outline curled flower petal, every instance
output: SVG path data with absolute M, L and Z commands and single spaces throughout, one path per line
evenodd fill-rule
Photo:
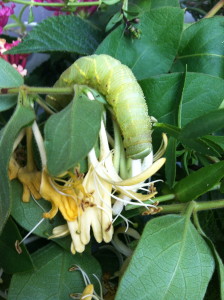
M 27 166 L 23 168 L 21 168 L 19 169 L 18 174 L 18 178 L 20 182 L 21 182 L 23 186 L 23 190 L 22 201 L 25 202 L 29 202 L 31 194 L 33 195 L 35 199 L 40 199 L 41 197 L 39 190 L 40 191 L 41 176 L 41 172 L 37 171 L 34 170 L 30 171 Z
M 42 197 L 46 200 L 50 201 L 52 205 L 52 209 L 47 213 L 44 213 L 44 217 L 47 218 L 53 218 L 56 214 L 58 210 L 59 209 L 63 216 L 65 220 L 70 221 L 75 221 L 80 212 L 79 211 L 79 201 L 76 193 L 74 189 L 73 188 L 65 187 L 62 186 L 63 191 L 56 187 L 50 177 L 46 169 L 45 168 L 42 172 L 42 176 L 40 189 L 40 193 Z
M 86 286 L 84 290 L 80 299 L 81 300 L 85 300 L 83 299 L 87 300 L 91 300 L 94 292 L 94 288 L 93 284 L 90 284 Z
M 165 158 L 160 158 L 160 159 L 153 163 L 154 164 L 147 169 L 138 175 L 128 179 L 121 181 L 116 182 L 110 181 L 110 183 L 111 183 L 118 186 L 129 186 L 137 184 L 144 181 L 156 173 L 164 164 L 166 160 Z
M 74 255 L 76 252 L 81 253 L 85 250 L 85 245 L 82 243 L 81 238 L 79 227 L 79 224 L 77 220 L 71 222 L 67 222 L 68 226 L 71 236 L 72 240 L 71 247 L 71 251 Z
M 69 234 L 69 230 L 67 224 L 63 225 L 60 225 L 56 227 L 53 228 L 52 235 L 48 237 L 48 239 L 52 239 L 66 236 Z

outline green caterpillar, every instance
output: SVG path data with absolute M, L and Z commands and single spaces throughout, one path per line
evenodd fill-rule
M 145 158 L 151 151 L 151 123 L 143 93 L 132 72 L 127 66 L 121 64 L 121 62 L 111 57 L 111 56 L 102 54 L 83 57 L 79 59 L 64 72 L 54 86 L 59 87 L 71 86 L 75 84 L 86 85 L 96 90 L 104 96 L 107 102 L 111 105 L 124 138 L 124 146 L 126 149 L 126 155 L 133 159 Z M 64 101 L 71 100 L 64 97 Z M 55 97 L 58 101 L 59 96 Z M 62 100 L 62 96 L 60 96 L 60 100 Z

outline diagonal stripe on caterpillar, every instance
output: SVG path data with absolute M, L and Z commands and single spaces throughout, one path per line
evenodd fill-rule
M 100 54 L 102 55 L 93 55 L 80 58 L 64 72 L 54 86 L 71 86 L 75 84 L 80 84 L 88 86 L 95 89 L 103 95 L 108 103 L 111 105 L 124 138 L 124 146 L 126 149 L 126 155 L 133 159 L 143 158 L 151 152 L 151 123 L 146 104 L 142 90 L 132 72 L 128 67 L 122 64 L 117 60 L 108 55 Z

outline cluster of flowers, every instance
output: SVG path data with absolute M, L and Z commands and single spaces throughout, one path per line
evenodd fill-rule
M 31 194 L 36 199 L 43 198 L 51 203 L 52 207 L 50 211 L 43 214 L 43 217 L 51 219 L 60 211 L 63 217 L 67 223 L 54 228 L 52 238 L 62 237 L 70 233 L 72 239 L 71 248 L 71 253 L 79 252 L 83 252 L 90 239 L 90 234 L 91 228 L 97 242 L 110 242 L 113 235 L 113 223 L 120 215 L 128 224 L 128 220 L 123 217 L 121 213 L 125 205 L 130 204 L 138 205 L 150 209 L 150 213 L 158 212 L 158 207 L 152 204 L 147 204 L 143 201 L 154 198 L 157 192 L 154 187 L 154 182 L 144 182 L 159 170 L 165 162 L 165 158 L 161 158 L 165 150 L 167 143 L 167 139 L 165 135 L 160 150 L 153 156 L 152 152 L 143 161 L 139 160 L 132 160 L 132 177 L 123 180 L 118 173 L 113 164 L 113 150 L 110 149 L 107 134 L 103 120 L 102 120 L 99 134 L 100 142 L 100 153 L 99 158 L 96 154 L 94 148 L 88 153 L 88 171 L 86 175 L 80 173 L 78 168 L 75 168 L 73 172 L 68 171 L 57 177 L 52 177 L 47 170 L 47 159 L 43 139 L 36 122 L 33 125 L 22 132 L 15 143 L 15 149 L 26 132 L 27 143 L 27 165 L 24 167 L 19 166 L 16 160 L 12 156 L 9 166 L 9 176 L 10 180 L 17 178 L 23 184 L 23 192 L 22 201 L 29 202 Z M 33 134 L 38 146 L 42 163 L 42 170 L 38 171 L 35 167 L 32 150 L 32 136 Z M 147 191 L 147 194 L 138 193 L 137 190 Z
M 21 40 L 17 39 L 19 40 L 14 41 L 11 43 L 7 43 L 5 39 L 0 39 L 0 58 L 2 58 L 11 64 L 22 76 L 26 76 L 27 75 L 27 71 L 25 68 L 27 61 L 28 54 L 17 54 L 13 55 L 9 54 L 5 54 L 6 51 L 18 45 L 21 41 Z

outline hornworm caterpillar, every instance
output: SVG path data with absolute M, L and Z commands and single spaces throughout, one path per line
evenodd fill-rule
M 151 150 L 151 123 L 149 115 L 148 117 L 147 107 L 142 90 L 130 69 L 126 66 L 122 64 L 117 60 L 108 55 L 100 54 L 102 55 L 93 55 L 80 58 L 65 71 L 62 74 L 54 86 L 60 87 L 69 86 L 76 84 L 86 85 L 95 89 L 104 96 L 106 100 L 111 106 L 114 112 L 117 121 L 120 127 L 124 140 L 124 146 L 126 149 L 127 156 L 133 159 L 137 159 L 142 158 L 149 154 Z M 56 100 L 62 99 L 62 96 L 55 96 Z

